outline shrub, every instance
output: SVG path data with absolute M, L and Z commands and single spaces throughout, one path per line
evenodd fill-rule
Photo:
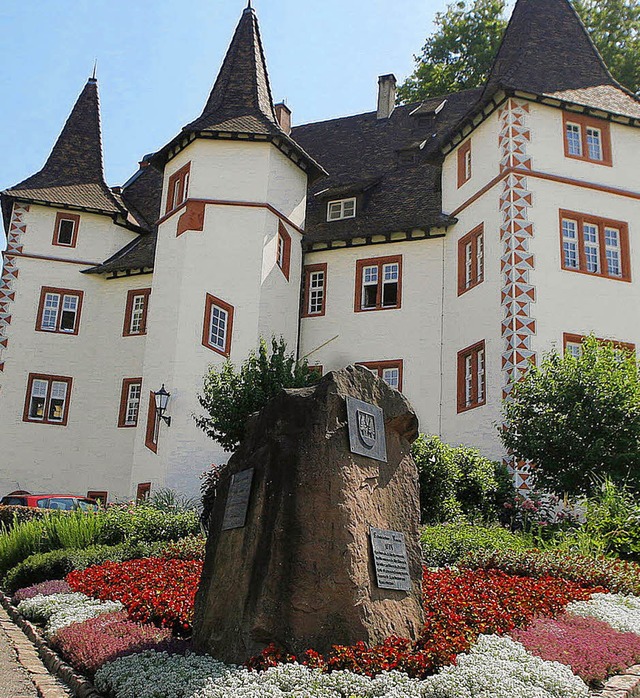
M 461 446 L 453 447 L 444 443 L 437 437 L 420 435 L 411 448 L 419 472 L 422 521 L 426 523 L 439 523 L 464 517 L 471 521 L 494 521 L 502 514 L 504 501 L 513 497 L 513 487 L 510 476 L 503 465 L 484 458 L 474 449 Z
M 20 589 L 13 595 L 13 603 L 17 604 L 26 599 L 32 598 L 36 596 L 48 596 L 54 594 L 62 594 L 71 593 L 71 590 L 67 582 L 63 580 L 51 580 Z
M 463 522 L 428 526 L 422 528 L 421 537 L 424 564 L 430 567 L 440 567 L 454 564 L 463 556 L 470 552 L 478 550 L 523 550 L 530 547 L 528 538 L 521 535 L 512 533 L 506 529 L 496 525 L 491 527 L 475 526 Z
M 115 561 L 139 558 L 160 553 L 165 544 L 125 543 L 113 546 L 102 545 L 89 547 L 83 550 L 59 550 L 32 555 L 11 569 L 4 578 L 4 586 L 10 593 L 22 587 L 49 580 L 62 579 L 71 571 L 82 569 L 110 560 Z
M 126 505 L 109 507 L 105 514 L 105 521 L 101 536 L 101 542 L 108 544 L 115 544 L 123 542 L 139 542 L 176 541 L 187 536 L 199 534 L 200 530 L 198 515 L 195 510 L 177 511 L 166 511 L 144 504 L 140 504 L 136 506 Z
M 164 549 L 161 556 L 168 559 L 195 560 L 204 560 L 206 541 L 205 536 L 190 536 L 168 544 Z
M 136 623 L 129 620 L 125 611 L 103 614 L 80 623 L 75 623 L 59 630 L 53 640 L 53 645 L 74 668 L 91 677 L 101 666 L 118 658 L 146 650 L 165 651 L 174 653 L 186 651 L 187 646 L 186 642 L 173 638 L 169 630 Z
M 48 512 L 40 518 L 14 524 L 10 530 L 4 530 L 0 536 L 0 577 L 10 569 L 34 553 L 71 548 L 84 548 L 99 542 L 104 518 L 99 514 L 79 512 L 59 513 L 61 512 Z
M 34 507 L 11 505 L 0 505 L 0 530 L 5 529 L 10 530 L 16 523 L 20 523 L 37 519 L 43 519 L 50 511 Z M 66 512 L 59 512 L 63 514 Z
M 542 618 L 536 619 L 529 628 L 516 630 L 511 633 L 513 639 L 523 644 L 528 651 L 546 660 L 556 660 L 571 667 L 572 671 L 588 683 L 602 682 L 609 676 L 624 670 L 640 661 L 640 636 L 633 633 L 622 633 L 613 629 L 608 623 L 592 618 L 565 614 L 556 619 Z
M 73 590 L 82 592 L 95 598 L 121 601 L 127 609 L 132 620 L 143 622 L 153 622 L 181 634 L 190 633 L 196 592 L 202 569 L 202 562 L 157 558 L 131 560 L 119 563 L 109 562 L 81 571 L 72 572 L 66 578 Z
M 541 552 L 533 550 L 525 551 L 512 550 L 494 551 L 480 550 L 466 554 L 459 562 L 459 566 L 474 569 L 496 569 L 512 574 L 533 577 L 548 576 L 570 580 L 592 587 L 601 586 L 613 591 L 625 594 L 640 594 L 640 565 L 628 562 L 600 558 L 596 559 L 578 555 L 561 554 L 555 551 Z

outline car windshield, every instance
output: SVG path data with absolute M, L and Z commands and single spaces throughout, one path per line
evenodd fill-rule
M 7 496 L 0 499 L 0 504 L 9 506 L 13 505 L 14 506 L 22 506 L 26 505 L 26 497 L 11 496 Z

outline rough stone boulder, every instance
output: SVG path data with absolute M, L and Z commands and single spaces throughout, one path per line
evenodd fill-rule
M 196 599 L 194 638 L 195 646 L 227 662 L 242 662 L 272 642 L 297 655 L 309 647 L 325 653 L 333 644 L 376 643 L 391 635 L 416 638 L 422 624 L 418 475 L 409 447 L 417 435 L 417 418 L 406 398 L 362 367 L 350 367 L 326 375 L 316 387 L 283 391 L 250 421 L 246 438 L 231 459 L 218 487 L 212 513 L 202 580 Z M 387 463 L 351 453 L 345 399 L 347 395 L 383 408 Z M 409 591 L 380 588 L 377 584 L 369 527 L 404 533 L 411 581 Z M 225 516 L 232 475 L 245 481 L 249 469 L 253 469 L 245 518 L 241 501 L 239 527 L 229 528 L 229 510 Z

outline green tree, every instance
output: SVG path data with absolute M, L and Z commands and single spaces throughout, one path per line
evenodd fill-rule
M 545 355 L 540 366 L 531 365 L 521 381 L 515 384 L 511 399 L 504 402 L 503 411 L 506 426 L 501 431 L 503 443 L 517 458 L 534 462 L 533 475 L 536 487 L 558 494 L 581 495 L 592 493 L 597 476 L 609 476 L 615 483 L 626 484 L 640 492 L 640 371 L 633 352 L 617 349 L 610 343 L 602 343 L 593 336 L 583 341 L 581 356 L 576 357 L 568 353 L 562 356 L 553 351 Z
M 507 24 L 505 13 L 506 0 L 459 0 L 448 5 L 445 12 L 437 14 L 434 22 L 436 30 L 426 41 L 421 53 L 415 57 L 416 65 L 414 73 L 398 88 L 398 103 L 409 103 L 452 92 L 481 86 L 487 78 Z M 572 0 L 586 27 L 614 77 L 623 85 L 635 92 L 640 91 L 640 4 L 635 0 Z
M 398 89 L 398 98 L 401 103 L 415 102 L 430 97 L 476 87 L 484 82 L 498 49 L 507 22 L 504 16 L 505 0 L 474 0 L 470 2 L 461 1 L 450 4 L 445 12 L 436 14 L 434 22 L 436 30 L 427 40 L 419 56 L 415 56 L 416 70 Z
M 234 450 L 243 438 L 247 419 L 253 413 L 261 409 L 267 402 L 284 388 L 304 387 L 318 382 L 318 374 L 310 370 L 306 362 L 298 363 L 292 354 L 288 354 L 284 340 L 272 338 L 270 351 L 266 341 L 261 340 L 257 353 L 253 350 L 238 371 L 230 361 L 226 361 L 221 368 L 211 367 L 204 379 L 203 392 L 197 397 L 206 414 L 194 417 L 196 423 L 207 435 L 216 440 L 228 451 Z
M 612 74 L 620 83 L 636 93 L 640 91 L 640 5 L 637 0 L 573 0 L 577 10 Z

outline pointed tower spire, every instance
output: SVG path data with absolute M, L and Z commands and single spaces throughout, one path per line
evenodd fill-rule
M 42 201 L 56 205 L 72 205 L 112 213 L 123 211 L 122 207 L 116 200 L 106 184 L 104 178 L 99 102 L 97 81 L 94 74 L 86 83 L 71 112 L 42 170 L 3 193 L 13 197 L 28 200 Z
M 576 11 L 569 0 L 517 0 L 509 23 L 486 85 L 485 94 L 498 88 L 519 89 L 540 94 L 547 94 L 568 90 L 574 90 L 604 85 L 618 86 L 608 70 Z
M 224 60 L 218 76 L 201 116 L 185 128 L 189 130 L 214 130 L 249 131 L 253 133 L 272 134 L 280 131 L 275 113 L 264 53 L 256 13 L 249 2 L 242 15 Z

